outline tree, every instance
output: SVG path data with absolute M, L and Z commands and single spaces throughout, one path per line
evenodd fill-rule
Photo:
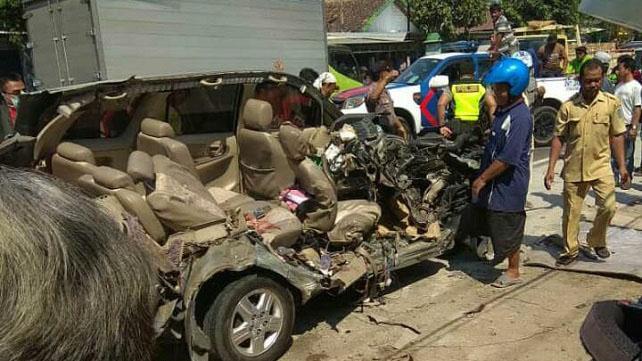
M 22 33 L 26 31 L 26 28 L 24 20 L 22 16 L 23 12 L 22 7 L 21 0 L 0 0 L 0 31 L 9 32 L 9 41 L 15 46 L 21 46 L 23 41 L 23 37 Z
M 409 0 L 411 7 L 411 20 L 421 28 L 424 32 L 436 32 L 440 34 L 442 38 L 449 39 L 453 37 L 456 33 L 457 29 L 462 28 L 465 30 L 480 24 L 486 19 L 487 13 L 487 0 Z
M 458 30 L 466 31 L 472 27 L 479 25 L 488 19 L 488 0 L 409 0 L 411 7 L 411 20 L 425 32 L 438 32 L 444 39 L 450 39 L 454 37 Z M 502 6 L 505 14 L 509 21 L 518 26 L 525 25 L 527 21 L 536 20 L 554 20 L 560 24 L 570 25 L 577 24 L 580 19 L 578 8 L 580 0 L 504 0 Z
M 580 19 L 578 8 L 580 0 L 516 0 L 514 1 L 504 1 L 503 5 L 504 11 L 509 19 L 515 24 L 524 25 L 527 21 L 536 20 L 555 20 L 558 24 L 569 25 L 573 25 L 578 23 Z

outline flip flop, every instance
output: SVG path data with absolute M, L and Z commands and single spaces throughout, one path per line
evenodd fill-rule
M 516 285 L 520 284 L 524 281 L 520 278 L 514 279 L 515 278 L 510 278 L 506 273 L 502 273 L 502 275 L 497 278 L 491 285 L 492 286 L 496 288 L 507 288 Z

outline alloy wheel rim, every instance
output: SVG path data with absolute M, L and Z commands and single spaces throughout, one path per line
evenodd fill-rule
M 266 352 L 275 344 L 283 329 L 284 321 L 284 309 L 281 301 L 273 291 L 264 288 L 255 290 L 245 295 L 237 304 L 234 309 L 230 326 L 230 332 L 231 342 L 235 349 L 242 355 L 254 357 L 262 354 Z

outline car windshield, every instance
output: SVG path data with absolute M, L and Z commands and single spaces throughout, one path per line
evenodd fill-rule
M 398 77 L 393 81 L 396 83 L 402 83 L 410 85 L 417 85 L 430 74 L 440 61 L 439 59 L 428 58 L 424 59 L 420 59 L 415 62 Z

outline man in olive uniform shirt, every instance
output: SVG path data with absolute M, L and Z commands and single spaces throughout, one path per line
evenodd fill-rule
M 606 231 L 616 210 L 615 183 L 610 163 L 612 143 L 623 184 L 629 182 L 629 176 L 624 159 L 624 137 L 626 129 L 620 110 L 621 106 L 620 102 L 615 96 L 600 91 L 603 77 L 601 64 L 596 58 L 586 62 L 581 68 L 580 77 L 581 90 L 561 106 L 557 119 L 554 138 L 551 145 L 548 169 L 545 179 L 546 188 L 550 190 L 554 179 L 555 165 L 559 157 L 564 142 L 566 146 L 563 174 L 564 188 L 563 232 L 565 243 L 565 251 L 558 260 L 558 264 L 567 265 L 575 261 L 579 253 L 579 225 L 583 202 L 590 188 L 595 192 L 597 211 L 592 228 L 587 237 L 588 244 L 600 258 L 608 258 L 610 253 L 606 245 Z

